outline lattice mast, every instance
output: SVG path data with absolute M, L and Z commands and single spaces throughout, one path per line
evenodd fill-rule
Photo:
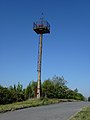
M 36 33 L 40 35 L 39 44 L 38 58 L 38 66 L 37 70 L 38 74 L 37 87 L 37 98 L 40 98 L 42 96 L 41 89 L 41 70 L 42 56 L 42 44 L 43 34 L 50 33 L 50 25 L 45 19 L 44 21 L 43 13 L 42 16 L 39 21 L 34 22 L 33 25 L 33 29 Z

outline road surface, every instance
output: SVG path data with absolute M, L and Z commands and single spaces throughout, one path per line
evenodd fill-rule
M 0 113 L 0 120 L 67 120 L 73 115 L 77 112 L 83 107 L 88 106 L 86 105 L 90 105 L 90 103 L 86 102 L 67 102 L 65 103 L 66 102 L 57 104 L 50 105 L 37 107 L 33 107 L 26 109 L 14 111 L 9 112 L 5 113 Z

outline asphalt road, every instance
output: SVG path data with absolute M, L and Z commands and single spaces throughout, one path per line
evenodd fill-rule
M 86 102 L 65 102 L 67 103 L 62 103 L 50 105 L 37 107 L 33 107 L 26 109 L 14 111 L 9 112 L 5 113 L 0 113 L 0 120 L 67 120 L 73 115 L 77 112 L 83 107 L 88 106 L 86 105 L 90 105 L 90 103 Z

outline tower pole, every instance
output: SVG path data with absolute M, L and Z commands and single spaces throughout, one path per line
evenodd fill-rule
M 37 98 L 40 98 L 42 96 L 41 83 L 41 70 L 42 56 L 42 44 L 43 34 L 51 33 L 50 32 L 50 25 L 47 21 L 43 19 L 43 16 L 40 20 L 33 23 L 33 29 L 36 33 L 40 35 L 39 43 L 38 52 L 38 65 L 37 70 L 38 74 L 37 83 Z
M 38 59 L 38 70 L 37 68 L 38 74 L 37 87 L 37 98 L 40 98 L 41 96 L 41 70 L 42 56 L 42 40 L 43 34 L 40 34 L 39 44 L 39 48 Z

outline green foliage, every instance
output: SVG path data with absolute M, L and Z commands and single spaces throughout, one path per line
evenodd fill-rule
M 52 98 L 67 99 L 83 100 L 84 100 L 84 96 L 80 93 L 78 93 L 78 89 L 76 88 L 74 91 L 69 89 L 66 85 L 67 81 L 63 79 L 65 78 L 63 77 L 54 76 L 52 79 L 45 80 L 42 84 L 43 97 L 47 98 L 45 97 Z
M 32 107 L 34 107 L 38 106 L 51 104 L 63 102 L 69 102 L 66 100 L 54 99 L 42 98 L 40 99 L 31 99 L 21 102 L 16 102 L 11 104 L 1 105 L 0 106 L 0 113 L 3 112 L 12 111 L 16 110 L 21 109 Z
M 65 87 L 66 82 L 63 77 L 54 76 L 52 79 L 45 80 L 42 85 L 43 93 L 44 96 L 50 98 L 65 98 L 65 92 L 67 88 L 66 85 Z
M 89 106 L 84 108 L 73 117 L 69 120 L 90 120 L 90 107 Z
M 78 93 L 78 89 L 77 88 L 73 91 L 77 93 Z
M 49 79 L 43 82 L 42 86 L 43 90 L 43 94 L 45 97 L 52 98 L 65 98 L 65 92 L 66 88 L 65 84 L 64 79 L 63 79 L 59 77 L 55 76 L 51 79 Z
M 25 99 L 23 91 L 22 86 L 19 82 L 16 88 L 16 85 L 14 85 L 14 87 L 11 86 L 8 88 L 0 86 L 0 104 L 7 104 L 19 101 L 24 101 Z
M 41 87 L 42 85 L 42 97 L 45 98 L 51 98 L 66 99 L 84 100 L 84 96 L 80 93 L 78 93 L 78 91 L 77 87 L 74 91 L 69 89 L 66 85 L 67 81 L 63 79 L 65 78 L 63 76 L 61 77 L 55 76 L 53 77 L 52 78 L 52 79 L 45 80 L 42 84 Z M 18 81 L 18 85 L 11 86 L 8 88 L 0 86 L 0 104 L 7 104 L 15 102 L 22 101 L 33 98 L 35 98 L 37 94 L 37 82 L 33 81 L 31 82 L 30 82 L 28 86 L 24 89 L 23 88 L 22 83 L 21 85 Z M 90 99 L 90 98 L 88 99 L 89 101 Z
M 50 98 L 51 98 L 55 97 L 53 96 L 54 92 L 53 94 L 54 90 L 54 86 L 53 82 L 48 79 L 49 80 L 44 81 L 42 85 L 42 88 L 43 96 Z
M 55 85 L 57 84 L 61 86 L 65 86 L 67 82 L 66 79 L 65 81 L 63 76 L 61 77 L 55 75 L 51 80 L 52 80 Z
M 31 81 L 27 87 L 26 86 L 25 93 L 25 98 L 28 99 L 36 97 L 37 84 L 37 82 L 33 81 L 32 82 Z
M 88 97 L 88 101 L 90 102 L 90 97 Z
M 29 83 L 29 84 L 25 90 L 25 98 L 27 99 L 31 98 L 32 94 L 31 96 L 32 91 L 31 87 L 31 83 Z

